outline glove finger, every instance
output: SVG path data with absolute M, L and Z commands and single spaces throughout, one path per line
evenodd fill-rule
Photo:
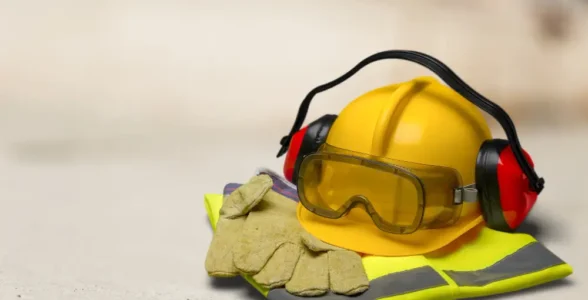
M 369 281 L 362 262 L 361 256 L 356 252 L 343 250 L 341 251 L 332 251 L 328 252 L 329 276 L 330 289 L 335 293 L 347 295 L 355 295 L 366 291 L 369 287 Z
M 276 250 L 272 257 L 268 261 L 261 271 L 252 278 L 263 287 L 267 289 L 271 289 L 283 286 L 290 280 L 292 276 L 297 263 L 300 257 L 302 249 L 298 245 L 290 243 L 286 243 Z
M 317 252 L 331 251 L 344 250 L 344 249 L 328 244 L 318 239 L 317 238 L 306 231 L 301 232 L 301 240 L 302 242 L 310 251 Z
M 327 293 L 329 288 L 328 256 L 327 253 L 314 254 L 314 253 L 307 251 L 303 251 L 301 256 L 297 264 L 291 279 L 285 286 L 286 290 L 293 295 L 305 297 L 319 296 Z
M 270 236 L 268 236 L 268 230 L 265 229 L 266 224 L 261 224 L 252 219 L 247 221 L 240 236 L 236 238 L 236 243 L 233 248 L 233 263 L 237 269 L 246 274 L 256 274 L 260 272 L 275 252 L 285 241 L 282 239 L 274 239 Z
M 246 183 L 240 186 L 223 200 L 223 205 L 220 210 L 220 217 L 229 218 L 234 218 L 246 215 L 254 207 L 261 201 L 266 193 L 272 188 L 273 182 L 271 178 L 267 175 L 259 175 L 253 177 Z
M 225 219 L 221 219 L 218 223 L 206 256 L 205 265 L 205 269 L 210 276 L 217 277 L 232 277 L 238 275 L 239 271 L 233 264 L 233 256 L 232 249 L 238 235 L 239 235 L 245 220 L 244 218 L 231 220 Z

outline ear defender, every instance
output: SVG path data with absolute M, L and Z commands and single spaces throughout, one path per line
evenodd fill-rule
M 476 184 L 479 194 L 480 203 L 483 216 L 488 226 L 493 229 L 512 233 L 524 220 L 536 202 L 538 193 L 530 189 L 529 179 L 522 170 L 517 161 L 508 141 L 501 139 L 493 139 L 483 143 L 478 154 L 476 166 Z M 534 167 L 533 162 L 528 154 L 523 149 L 523 154 L 531 166 Z
M 295 133 L 292 137 L 288 151 L 285 159 L 283 171 L 286 179 L 295 184 L 295 181 L 298 176 L 298 171 L 303 160 L 307 156 L 318 151 L 319 147 L 326 142 L 327 137 L 332 125 L 338 116 L 336 115 L 327 114 L 312 122 L 307 126 Z
M 277 158 L 287 153 L 283 171 L 285 176 L 292 183 L 297 184 L 298 171 L 305 157 L 316 152 L 326 140 L 330 129 L 337 117 L 336 115 L 325 115 L 302 129 L 311 102 L 315 95 L 330 89 L 344 82 L 366 66 L 377 61 L 392 59 L 398 59 L 414 62 L 432 71 L 450 87 L 467 100 L 497 120 L 506 134 L 508 140 L 496 139 L 485 141 L 480 147 L 476 162 L 475 173 L 475 183 L 482 213 L 488 227 L 505 232 L 513 232 L 520 226 L 534 205 L 545 184 L 545 180 L 536 173 L 533 162 L 520 144 L 516 130 L 510 116 L 496 104 L 477 92 L 460 78 L 446 64 L 431 56 L 417 51 L 395 50 L 387 50 L 370 55 L 344 74 L 329 82 L 316 87 L 309 92 L 303 100 L 293 125 L 289 133 L 281 138 Z
M 488 227 L 505 232 L 514 232 L 525 219 L 536 202 L 538 194 L 530 188 L 529 180 L 518 163 L 508 141 L 501 139 L 492 139 L 484 142 L 481 146 L 477 157 L 475 174 L 476 182 L 482 214 Z M 283 171 L 286 179 L 295 184 L 299 169 L 305 157 L 317 152 L 322 144 L 326 142 L 328 134 L 338 115 L 325 115 L 295 133 L 292 137 L 285 160 Z M 533 161 L 525 150 L 522 151 L 531 167 L 534 167 Z

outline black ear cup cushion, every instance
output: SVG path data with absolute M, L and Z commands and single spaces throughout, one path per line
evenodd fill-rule
M 483 216 L 488 226 L 493 229 L 506 232 L 511 232 L 513 231 L 508 224 L 504 216 L 500 198 L 500 187 L 498 181 L 497 167 L 499 162 L 501 152 L 509 145 L 508 141 L 501 139 L 486 140 L 480 148 L 477 158 L 475 174 L 480 203 Z
M 293 178 L 298 178 L 298 171 L 303 160 L 306 156 L 316 152 L 322 144 L 326 141 L 329 131 L 338 116 L 329 114 L 323 116 L 309 124 L 306 133 L 303 138 L 295 165 L 293 174 Z

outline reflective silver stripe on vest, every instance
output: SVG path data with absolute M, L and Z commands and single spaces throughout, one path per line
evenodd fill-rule
M 448 282 L 432 268 L 428 266 L 418 268 L 396 273 L 392 273 L 375 279 L 370 282 L 370 286 L 368 290 L 362 294 L 354 296 L 347 296 L 335 294 L 331 292 L 319 297 L 320 300 L 342 300 L 346 299 L 367 300 L 373 300 L 382 298 L 395 296 L 411 292 L 443 286 L 448 286 Z M 288 293 L 284 288 L 271 290 L 268 294 L 267 299 L 276 300 L 316 299 L 318 297 L 299 297 Z
M 443 271 L 454 280 L 457 285 L 462 286 L 473 286 L 480 287 L 495 282 L 539 271 L 566 263 L 551 252 L 539 242 L 532 242 L 510 255 L 502 259 L 489 267 L 475 271 Z
M 471 286 L 480 287 L 495 282 L 535 272 L 566 263 L 538 242 L 533 242 L 486 268 L 474 271 L 443 271 L 459 286 Z M 360 300 L 374 300 L 442 286 L 449 285 L 433 268 L 426 266 L 415 269 L 386 275 L 375 279 L 370 282 L 370 288 L 361 295 L 353 296 L 346 296 L 335 294 L 331 292 L 319 297 L 315 297 L 309 299 L 333 300 L 355 299 Z M 271 290 L 266 297 L 271 300 L 297 300 L 308 299 L 308 297 L 299 297 L 288 293 L 284 288 Z

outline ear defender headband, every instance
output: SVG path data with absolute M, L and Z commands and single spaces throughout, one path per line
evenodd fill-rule
M 280 140 L 281 148 L 276 157 L 287 154 L 283 170 L 287 179 L 294 183 L 300 166 L 305 157 L 317 151 L 326 140 L 329 131 L 337 116 L 333 115 L 325 115 L 302 129 L 301 128 L 308 111 L 310 103 L 315 95 L 341 84 L 370 63 L 386 59 L 400 59 L 414 62 L 431 70 L 460 95 L 496 119 L 504 130 L 508 139 L 494 139 L 485 141 L 481 146 L 477 157 L 475 175 L 476 182 L 474 187 L 477 191 L 483 216 L 488 226 L 496 230 L 512 232 L 523 222 L 544 187 L 544 179 L 536 174 L 531 158 L 521 147 L 514 124 L 508 114 L 499 106 L 478 93 L 461 79 L 447 66 L 437 59 L 426 54 L 415 51 L 397 50 L 390 50 L 377 53 L 367 57 L 346 73 L 335 80 L 319 86 L 310 91 L 301 104 L 295 121 L 289 134 Z

